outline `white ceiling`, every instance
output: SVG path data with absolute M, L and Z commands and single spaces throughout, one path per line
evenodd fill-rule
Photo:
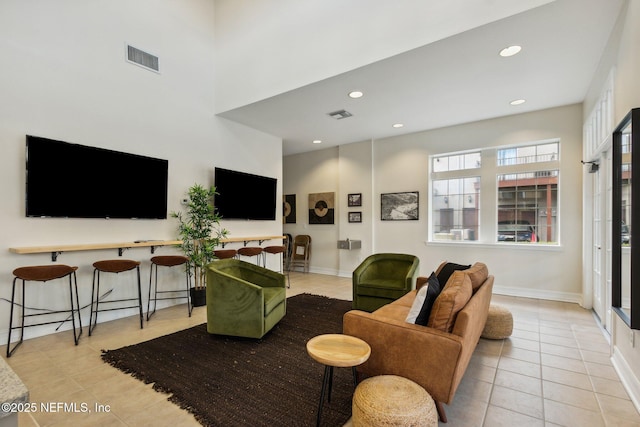
M 551 3 L 456 35 L 371 64 L 288 92 L 218 114 L 226 118 L 279 137 L 283 138 L 283 155 L 295 154 L 349 143 L 382 138 L 480 120 L 582 102 L 621 8 L 622 0 L 557 0 Z M 498 56 L 500 49 L 513 44 L 521 45 L 523 49 L 518 55 L 508 58 Z M 341 109 L 349 111 L 353 116 L 339 121 L 326 114 Z M 351 99 L 346 95 L 353 90 L 361 90 L 365 95 L 359 99 Z M 512 107 L 509 102 L 521 98 L 527 103 Z M 404 123 L 404 128 L 394 129 L 393 123 Z M 321 139 L 323 144 L 311 144 L 314 139 Z

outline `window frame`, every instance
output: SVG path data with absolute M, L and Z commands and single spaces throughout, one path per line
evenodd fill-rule
M 470 245 L 488 247 L 511 247 L 515 249 L 538 250 L 558 250 L 562 248 L 561 205 L 562 192 L 561 187 L 561 175 L 562 142 L 560 138 L 551 138 L 542 140 L 528 141 L 520 143 L 489 146 L 459 151 L 436 153 L 429 155 L 428 194 L 428 206 L 427 245 Z M 509 242 L 498 242 L 499 192 L 498 175 L 551 171 L 557 172 L 556 197 L 556 204 L 552 207 L 555 211 L 555 242 L 539 242 L 528 244 Z M 479 189 L 478 222 L 476 236 L 476 240 L 442 240 L 434 238 L 435 231 L 434 190 L 433 183 L 438 180 L 475 177 L 479 177 Z M 557 143 L 557 156 L 552 160 L 499 166 L 498 154 L 499 150 L 551 144 Z M 433 167 L 435 159 L 449 156 L 473 153 L 480 152 L 480 166 L 476 168 L 447 171 L 435 172 Z

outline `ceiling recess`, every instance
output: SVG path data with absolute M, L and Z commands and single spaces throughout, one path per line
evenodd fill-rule
M 327 114 L 331 117 L 337 120 L 339 120 L 350 117 L 353 115 L 347 111 L 343 109 L 344 110 L 340 110 L 328 113 Z

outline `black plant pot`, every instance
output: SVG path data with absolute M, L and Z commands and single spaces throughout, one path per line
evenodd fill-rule
M 197 289 L 192 287 L 190 290 L 191 300 L 192 306 L 195 307 L 205 306 L 206 304 L 206 288 L 199 288 Z

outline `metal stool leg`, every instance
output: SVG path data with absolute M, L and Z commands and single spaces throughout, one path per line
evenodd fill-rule
M 78 315 L 79 333 L 76 333 L 76 329 L 75 314 L 73 292 L 72 281 L 71 274 L 69 277 L 70 305 L 71 303 L 71 317 L 73 329 L 75 345 L 78 345 L 79 339 L 82 332 L 82 328 L 78 297 L 77 288 L 77 278 L 75 272 L 73 274 L 73 278 L 75 282 L 76 294 L 76 299 L 78 310 Z
M 10 313 L 10 322 L 8 334 L 7 348 L 6 353 L 8 359 L 12 355 L 15 350 L 22 344 L 23 340 L 24 326 L 25 308 L 25 297 L 24 293 L 25 287 L 25 282 L 26 281 L 22 280 L 22 304 L 21 319 L 22 317 L 21 326 L 21 332 L 20 339 L 16 345 L 11 350 L 11 336 L 13 328 L 13 317 L 15 301 L 15 292 L 16 282 L 18 279 L 17 277 L 13 279 L 12 294 Z
M 157 282 L 158 268 L 157 264 L 151 263 L 150 269 L 149 292 L 147 312 L 147 321 L 149 321 L 152 315 L 155 313 L 157 305 Z M 154 302 L 154 310 L 152 311 L 150 310 L 150 306 L 152 299 L 151 297 L 152 281 L 154 267 L 155 265 L 155 270 L 156 274 L 155 279 L 155 291 L 153 300 Z
M 138 304 L 139 310 L 140 324 L 140 328 L 143 329 L 143 323 L 144 319 L 143 310 L 142 298 L 141 281 L 140 270 L 139 266 L 135 268 L 137 272 L 138 296 Z
M 92 288 L 91 307 L 89 329 L 89 336 L 91 336 L 94 329 L 97 324 L 98 310 L 99 300 L 99 296 L 100 270 L 94 269 L 93 275 Z M 94 308 L 94 302 L 95 304 L 95 311 Z M 93 317 L 95 312 L 95 318 Z

